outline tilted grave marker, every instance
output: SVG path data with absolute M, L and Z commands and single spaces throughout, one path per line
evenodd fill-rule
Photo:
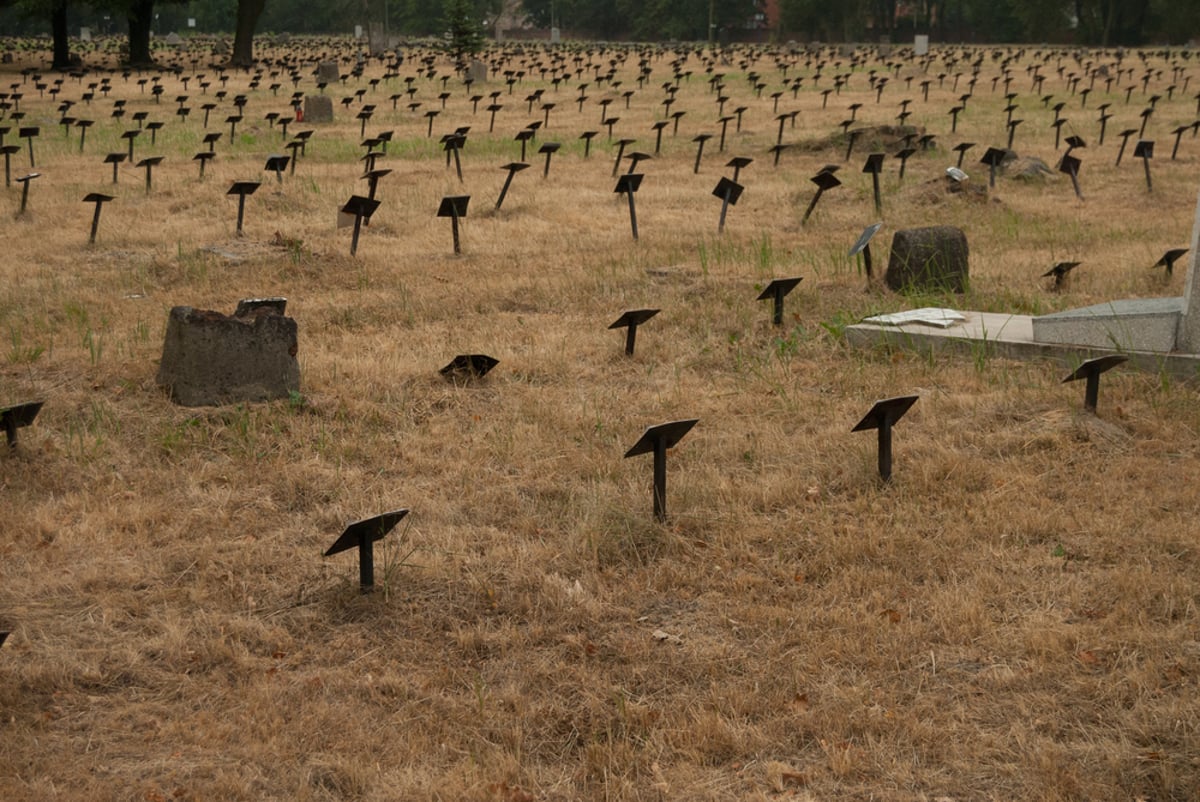
M 88 243 L 90 245 L 95 243 L 100 219 L 102 205 L 114 199 L 113 196 L 97 193 L 90 193 L 84 197 L 83 202 L 95 204 Z
M 1128 357 L 1122 354 L 1112 354 L 1088 360 L 1083 363 L 1075 370 L 1061 381 L 1065 383 L 1072 382 L 1082 379 L 1086 380 L 1085 390 L 1084 409 L 1096 414 L 1098 400 L 1099 378 L 1101 374 L 1126 361 Z
M 659 313 L 659 309 L 655 308 L 651 309 L 645 309 L 629 310 L 624 313 L 607 328 L 612 329 L 627 328 L 625 347 L 625 354 L 631 357 L 634 353 L 636 336 L 638 327 Z
M 467 215 L 468 206 L 470 198 L 470 195 L 448 196 L 443 198 L 436 215 L 442 218 L 449 217 L 452 222 L 453 248 L 456 255 L 461 254 L 461 250 L 459 226 L 459 220 Z
M 780 278 L 774 279 L 761 291 L 755 300 L 771 300 L 773 304 L 773 310 L 772 321 L 774 325 L 779 326 L 783 325 L 784 305 L 784 298 L 804 279 L 801 277 L 794 277 L 790 278 Z
M 848 253 L 848 257 L 854 257 L 861 253 L 863 255 L 864 269 L 868 280 L 872 279 L 873 271 L 873 265 L 870 244 L 871 240 L 881 228 L 884 223 L 878 222 L 866 227 L 858 239 L 851 248 Z
M 638 230 L 634 197 L 639 188 L 643 178 L 643 174 L 628 173 L 620 175 L 613 193 L 619 194 L 624 193 L 627 197 L 633 240 L 638 241 Z
M 901 419 L 920 397 L 916 395 L 890 398 L 878 401 L 864 417 L 851 431 L 855 432 L 873 430 L 878 430 L 878 470 L 881 480 L 885 482 L 890 481 L 892 474 L 892 426 Z
M 260 186 L 260 182 L 254 181 L 238 181 L 233 183 L 227 192 L 227 196 L 237 195 L 238 201 L 238 208 L 237 215 L 236 234 L 240 237 L 243 233 L 243 227 L 245 204 L 245 198 L 249 195 L 253 194 Z
M 802 225 L 806 223 L 817 205 L 823 193 L 828 190 L 842 185 L 840 181 L 830 170 L 822 170 L 810 179 L 817 186 L 817 190 L 802 218 Z
M 457 382 L 482 379 L 494 368 L 499 364 L 499 360 L 485 354 L 461 354 L 456 356 L 445 366 L 439 370 L 440 374 L 449 380 Z
M 665 423 L 647 428 L 639 440 L 623 455 L 628 458 L 648 453 L 654 454 L 653 495 L 653 511 L 655 519 L 661 523 L 665 523 L 667 518 L 666 505 L 666 451 L 672 448 L 698 423 L 698 418 Z
M 31 426 L 42 408 L 44 401 L 35 402 L 28 402 L 0 409 L 0 426 L 5 432 L 7 443 L 10 449 L 17 447 L 17 429 Z
M 378 208 L 382 201 L 362 196 L 353 195 L 339 211 L 338 218 L 338 228 L 353 226 L 350 256 L 355 256 L 362 227 L 365 221 L 368 221 Z
M 384 537 L 410 512 L 406 509 L 399 509 L 358 521 L 350 524 L 323 555 L 327 557 L 352 549 L 358 548 L 360 589 L 364 593 L 372 592 L 375 586 L 373 544 Z
M 1070 272 L 1082 263 L 1075 261 L 1064 261 L 1056 264 L 1045 273 L 1042 274 L 1042 278 L 1054 277 L 1054 289 L 1061 289 L 1064 284 Z

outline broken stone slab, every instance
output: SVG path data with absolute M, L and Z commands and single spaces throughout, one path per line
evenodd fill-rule
M 1044 315 L 1033 318 L 1033 338 L 1035 342 L 1083 346 L 1101 349 L 1166 353 L 1174 350 L 1184 305 L 1182 298 L 1126 299 Z
M 890 289 L 900 292 L 917 291 L 953 292 L 960 293 L 967 291 L 969 276 L 968 261 L 969 253 L 966 235 L 961 229 L 951 226 L 931 227 L 899 230 L 894 233 L 888 266 L 885 275 L 885 282 Z
M 253 305 L 244 315 L 227 316 L 218 312 L 183 306 L 174 307 L 170 313 L 156 383 L 167 390 L 175 403 L 189 407 L 265 401 L 289 397 L 301 387 L 297 357 L 297 327 L 295 321 L 276 312 L 277 304 Z
M 333 103 L 331 97 L 323 95 L 310 95 L 304 97 L 304 122 L 309 123 L 333 122 Z

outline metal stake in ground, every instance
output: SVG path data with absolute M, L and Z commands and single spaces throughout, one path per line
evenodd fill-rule
M 817 190 L 812 200 L 806 210 L 802 219 L 802 225 L 806 223 L 817 204 L 824 191 L 834 188 L 841 185 L 840 181 L 833 173 L 823 169 L 810 179 L 817 186 Z
M 1140 140 L 1135 144 L 1134 155 L 1135 158 L 1141 158 L 1143 161 L 1145 178 L 1148 192 L 1153 191 L 1150 167 L 1150 161 L 1153 156 L 1154 146 L 1154 141 L 1148 140 Z
M 756 300 L 773 300 L 773 324 L 780 327 L 783 323 L 784 299 L 802 280 L 802 276 L 793 278 L 773 279 L 761 292 Z
M 1070 177 L 1075 194 L 1079 200 L 1083 200 L 1078 180 L 1078 173 L 1081 163 L 1079 159 L 1073 156 L 1068 153 L 1063 156 L 1058 166 L 1059 171 L 1066 174 Z
M 9 144 L 0 146 L 0 153 L 4 154 L 5 168 L 5 186 L 8 187 L 11 185 L 11 156 L 21 149 L 18 145 Z
M 453 245 L 455 255 L 461 254 L 461 249 L 459 227 L 459 220 L 467 215 L 468 205 L 470 198 L 469 194 L 459 196 L 447 196 L 443 198 L 437 212 L 437 217 L 449 217 L 452 222 Z
M 735 157 L 725 164 L 726 167 L 731 167 L 734 171 L 732 179 L 735 182 L 739 181 L 740 171 L 750 165 L 754 160 L 750 157 Z
M 338 220 L 338 228 L 353 226 L 352 239 L 350 253 L 351 257 L 356 254 L 359 237 L 364 221 L 368 221 L 380 205 L 381 201 L 361 196 L 353 195 L 339 211 Z
M 22 184 L 22 191 L 19 211 L 18 215 L 24 214 L 26 210 L 29 192 L 29 187 L 32 180 L 40 177 L 40 173 L 32 172 L 16 179 L 18 183 Z
M 1117 135 L 1121 137 L 1121 142 L 1115 164 L 1115 166 L 1119 167 L 1125 151 L 1128 140 L 1131 136 L 1137 133 L 1137 129 L 1127 129 L 1122 131 Z
M 1169 250 L 1150 268 L 1165 267 L 1168 276 L 1173 275 L 1173 265 L 1180 257 L 1187 253 L 1188 248 L 1177 248 Z
M 644 175 L 633 173 L 626 173 L 619 177 L 613 193 L 623 193 L 627 195 L 633 240 L 638 241 L 638 231 L 634 196 L 640 187 Z
M 86 203 L 94 203 L 95 205 L 89 239 L 89 245 L 94 244 L 96 239 L 101 212 L 102 205 L 107 202 L 113 200 L 113 196 L 106 195 L 99 193 L 90 193 L 82 200 Z
M 1096 414 L 1098 397 L 1099 379 L 1101 374 L 1126 361 L 1129 357 L 1119 354 L 1113 354 L 1089 360 L 1083 363 L 1074 371 L 1063 379 L 1063 383 L 1086 379 L 1084 409 Z
M 290 157 L 285 155 L 270 155 L 265 164 L 264 170 L 274 172 L 276 176 L 278 185 L 282 185 L 283 181 L 282 176 L 283 172 L 287 167 L 290 161 Z
M 546 142 L 541 145 L 538 152 L 545 155 L 543 178 L 548 177 L 552 155 L 560 149 L 561 144 L 556 142 Z
M 148 196 L 152 187 L 152 172 L 154 167 L 161 163 L 164 157 L 160 156 L 154 156 L 143 159 L 137 163 L 136 167 L 145 169 L 146 173 L 145 182 L 145 192 Z
M 976 145 L 974 144 L 976 143 L 964 142 L 957 145 L 952 149 L 958 153 L 956 167 L 961 169 L 966 152 Z
M 39 127 L 20 127 L 18 135 L 21 138 L 26 139 L 28 145 L 28 149 L 30 165 L 30 169 L 36 169 L 33 146 L 33 139 L 39 135 L 40 131 Z
M 620 168 L 620 165 L 624 157 L 624 151 L 627 146 L 636 142 L 634 139 L 623 138 L 617 142 L 618 148 L 616 159 L 615 158 L 613 169 L 612 176 L 616 177 Z
M 459 354 L 451 362 L 439 370 L 439 374 L 456 383 L 480 379 L 486 376 L 500 361 L 486 354 Z
M 693 138 L 692 142 L 698 144 L 693 173 L 698 174 L 704 149 L 705 142 L 714 136 L 708 133 L 702 133 Z
M 866 227 L 847 255 L 852 258 L 860 253 L 863 255 L 864 267 L 868 280 L 872 279 L 872 272 L 873 268 L 871 251 L 869 244 L 871 240 L 880 229 L 884 223 L 880 222 Z
M 892 398 L 878 401 L 866 415 L 851 431 L 856 432 L 874 429 L 878 431 L 878 469 L 881 479 L 885 482 L 890 481 L 892 473 L 892 447 L 891 428 L 912 406 L 920 396 L 913 395 Z
M 585 143 L 584 148 L 584 158 L 588 158 L 590 155 L 591 140 L 599 133 L 595 131 L 586 131 L 581 134 L 580 139 L 583 139 Z
M 7 443 L 10 448 L 15 448 L 17 444 L 17 429 L 29 426 L 34 422 L 44 403 L 43 401 L 37 401 L 20 404 L 0 409 L 0 426 L 5 432 Z
M 246 196 L 253 194 L 260 185 L 260 182 L 254 181 L 242 181 L 240 182 L 235 182 L 227 192 L 227 195 L 236 195 L 238 198 L 238 208 L 236 234 L 241 237 L 243 231 L 243 226 L 245 203 Z
M 634 352 L 637 330 L 638 326 L 644 323 L 656 315 L 661 310 L 656 309 L 647 309 L 629 310 L 624 313 L 607 328 L 611 329 L 627 328 L 625 348 L 625 355 L 632 356 Z
M 654 454 L 653 509 L 655 519 L 663 524 L 666 520 L 666 506 L 665 502 L 666 484 L 666 451 L 676 445 L 693 427 L 699 419 L 689 419 L 670 422 L 647 428 L 637 443 L 626 452 L 625 458 L 650 453 Z
M 1055 282 L 1053 287 L 1057 290 L 1062 288 L 1070 271 L 1082 263 L 1075 261 L 1064 261 L 1056 264 L 1049 270 L 1046 273 L 1042 274 L 1042 278 L 1053 277 Z
M 505 199 L 513 179 L 514 175 L 518 172 L 528 168 L 529 164 L 518 162 L 514 162 L 502 166 L 501 169 L 506 170 L 507 174 L 495 206 L 498 211 L 500 209 Z
M 872 180 L 874 201 L 876 214 L 881 216 L 882 210 L 881 195 L 879 177 L 882 168 L 882 164 L 885 154 L 881 153 L 872 153 L 868 157 L 862 170 L 863 173 L 870 173 Z
M 374 574 L 373 543 L 387 535 L 408 513 L 408 509 L 400 509 L 351 523 L 323 555 L 328 557 L 357 547 L 359 554 L 360 589 L 364 594 L 374 590 Z
M 1009 151 L 999 148 L 989 147 L 980 161 L 981 164 L 986 164 L 989 168 L 989 187 L 995 189 L 995 177 L 997 169 L 1004 161 Z
M 723 233 L 728 207 L 736 204 L 744 189 L 742 185 L 726 177 L 722 177 L 711 194 L 722 200 L 718 229 L 719 234 Z

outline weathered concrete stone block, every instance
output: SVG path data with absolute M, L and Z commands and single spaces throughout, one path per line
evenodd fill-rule
M 340 78 L 337 61 L 327 61 L 318 63 L 316 78 L 318 83 L 333 84 L 337 82 Z
M 304 101 L 304 121 L 308 123 L 333 122 L 333 102 L 329 96 L 317 95 L 315 96 L 305 96 Z
M 962 230 L 951 225 L 900 230 L 894 234 L 885 280 L 888 287 L 896 291 L 941 291 L 966 292 L 969 277 L 967 238 Z
M 301 386 L 297 357 L 297 327 L 295 321 L 278 313 L 271 306 L 258 306 L 241 316 L 227 316 L 217 312 L 178 306 L 170 311 L 157 383 L 168 390 L 173 401 L 183 406 L 205 406 L 286 398 Z

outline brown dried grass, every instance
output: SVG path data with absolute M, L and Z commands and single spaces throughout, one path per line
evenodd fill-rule
M 110 188 L 100 153 L 122 148 L 98 101 L 85 155 L 55 127 L 53 105 L 27 91 L 23 105 L 42 126 L 30 215 L 2 227 L 0 404 L 46 397 L 43 416 L 1 460 L 0 623 L 14 632 L 0 654 L 0 698 L 6 727 L 0 794 L 9 799 L 1016 799 L 1190 799 L 1200 787 L 1196 531 L 1200 417 L 1195 386 L 1123 370 L 1105 376 L 1100 420 L 1083 414 L 1059 364 L 847 350 L 836 331 L 861 315 L 913 303 L 865 286 L 844 251 L 874 214 L 857 155 L 805 228 L 798 225 L 817 167 L 842 159 L 840 148 L 788 151 L 773 170 L 771 100 L 755 98 L 735 66 L 726 68 L 731 96 L 751 109 L 723 158 L 710 141 L 701 175 L 693 176 L 691 135 L 714 128 L 712 103 L 694 56 L 677 107 L 689 111 L 637 195 L 641 241 L 633 244 L 603 135 L 588 162 L 574 138 L 599 117 L 593 101 L 579 114 L 564 87 L 545 135 L 567 143 L 543 181 L 539 164 L 517 177 L 502 213 L 491 211 L 525 106 L 507 95 L 494 139 L 456 91 L 434 132 L 470 123 L 465 188 L 473 197 L 461 258 L 452 257 L 447 223 L 432 217 L 440 196 L 463 191 L 425 135 L 425 118 L 381 108 L 368 130 L 396 129 L 380 210 L 352 259 L 333 212 L 356 189 L 357 122 L 321 126 L 296 174 L 278 192 L 270 179 L 248 202 L 246 238 L 236 239 L 229 180 L 254 177 L 279 140 L 254 118 L 283 105 L 252 92 L 244 141 L 223 144 L 203 183 L 188 160 L 200 137 L 197 119 L 184 127 L 118 77 L 116 95 L 164 120 L 153 194 L 143 197 L 140 172 L 126 171 L 91 249 L 82 195 Z M 885 231 L 937 222 L 962 226 L 972 245 L 971 297 L 924 299 L 976 308 L 1045 311 L 1122 297 L 1182 292 L 1182 271 L 1168 281 L 1148 268 L 1165 248 L 1188 244 L 1198 155 L 1189 135 L 1172 165 L 1165 131 L 1194 115 L 1180 92 L 1155 114 L 1155 193 L 1146 195 L 1138 163 L 1092 143 L 1095 111 L 1068 110 L 1087 139 L 1081 204 L 1061 176 L 1030 186 L 1004 178 L 985 204 L 930 191 L 961 140 L 1002 144 L 1002 97 L 986 90 L 998 66 L 989 60 L 957 135 L 911 161 L 902 186 L 886 161 Z M 284 294 L 300 327 L 303 400 L 224 408 L 176 409 L 153 384 L 167 311 L 176 304 L 230 310 L 239 297 Z M 916 123 L 944 134 L 950 81 L 924 104 L 895 77 L 878 105 L 862 70 L 825 111 L 810 87 L 780 108 L 803 110 L 789 143 L 826 138 L 856 99 L 865 123 L 889 123 L 900 98 L 913 96 Z M 379 593 L 358 595 L 352 557 L 319 557 L 345 522 L 400 505 L 414 512 L 381 546 Z M 649 520 L 649 464 L 620 457 L 647 425 L 684 416 L 701 422 L 670 458 L 669 526 Z M 922 400 L 897 428 L 897 475 L 887 488 L 874 478 L 874 438 L 847 431 L 875 398 L 917 392 Z M 753 155 L 745 195 L 718 239 L 712 185 L 729 155 Z M 492 352 L 502 365 L 478 386 L 446 385 L 435 370 L 461 351 Z M 665 58 L 617 128 L 648 151 Z M 1050 115 L 1017 79 L 1027 122 L 1016 146 L 1054 162 Z M 607 325 L 625 307 L 662 306 L 629 360 Z M 804 275 L 780 330 L 753 296 L 770 276 Z M 1059 259 L 1084 260 L 1064 292 L 1051 293 L 1038 275 Z M 1141 122 L 1115 93 L 1111 133 Z M 1052 76 L 1045 92 L 1070 97 Z M 769 58 L 755 66 L 777 83 Z

